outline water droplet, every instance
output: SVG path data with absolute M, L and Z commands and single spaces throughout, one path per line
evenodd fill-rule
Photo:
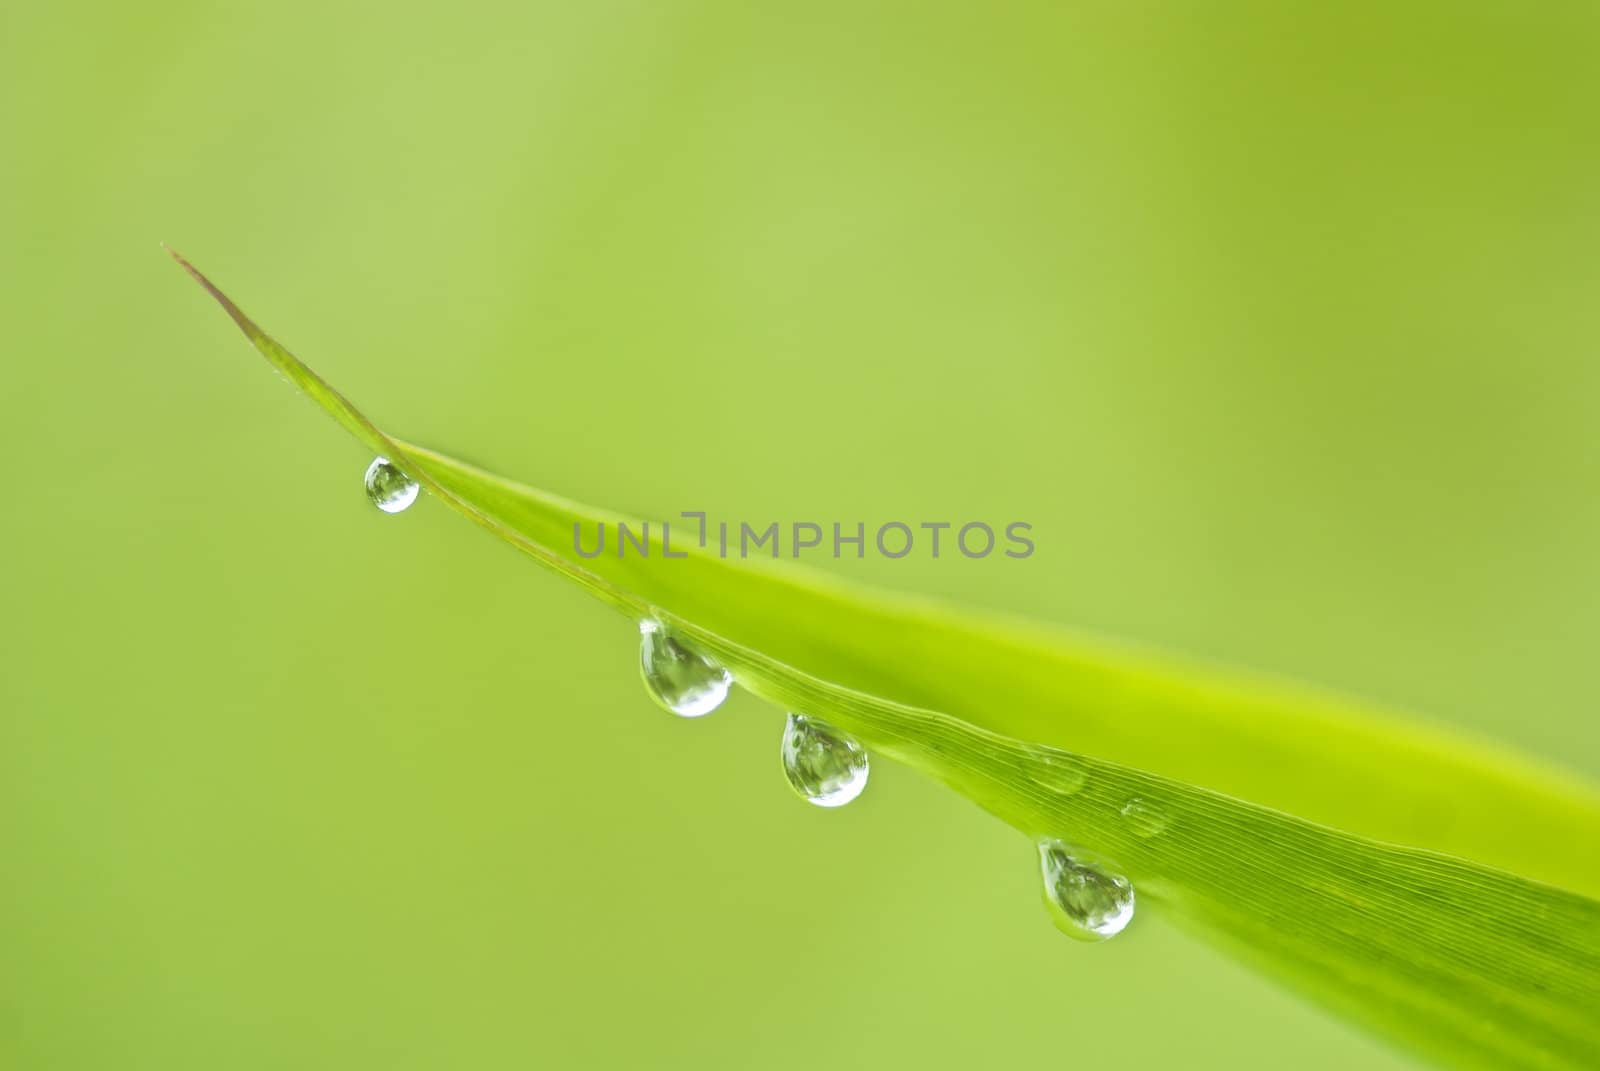
M 1137 796 L 1125 801 L 1119 812 L 1128 822 L 1135 835 L 1144 838 L 1151 838 L 1163 832 L 1169 824 L 1169 819 L 1159 808 Z
M 1035 749 L 1034 754 L 1039 761 L 1029 773 L 1030 779 L 1039 786 L 1060 795 L 1073 795 L 1086 785 L 1089 776 L 1087 763 L 1078 755 L 1056 748 L 1046 746 Z
M 695 718 L 709 714 L 723 703 L 730 691 L 733 678 L 726 669 L 687 646 L 660 622 L 646 619 L 640 623 L 641 642 L 640 655 L 642 677 L 649 692 L 667 710 L 682 717 Z
M 869 771 L 869 755 L 854 738 L 825 722 L 803 715 L 790 713 L 782 740 L 781 753 L 784 771 L 791 785 L 801 797 L 818 806 L 830 808 L 840 807 L 856 799 L 866 787 Z
M 1119 934 L 1132 919 L 1135 907 L 1134 888 L 1127 878 L 1076 854 L 1074 848 L 1059 839 L 1043 839 L 1038 846 L 1046 902 L 1056 926 L 1070 936 L 1082 941 L 1100 941 Z
M 419 484 L 407 476 L 387 459 L 381 456 L 376 458 L 366 470 L 364 480 L 367 495 L 374 505 L 383 512 L 392 514 L 404 511 L 416 501 L 419 491 Z

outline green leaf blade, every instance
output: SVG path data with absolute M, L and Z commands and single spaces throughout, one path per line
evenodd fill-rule
M 948 714 L 1008 737 L 1055 745 L 1207 787 L 1379 840 L 1458 854 L 1591 895 L 1600 893 L 1600 852 L 1571 850 L 1600 831 L 1600 794 L 1570 776 L 1464 738 L 1304 689 L 1222 672 L 988 614 L 956 612 L 925 600 L 861 589 L 799 566 L 717 558 L 673 534 L 673 551 L 687 550 L 685 559 L 661 560 L 658 523 L 651 527 L 653 557 L 619 556 L 611 543 L 596 559 L 578 558 L 573 526 L 583 529 L 585 549 L 593 549 L 596 527 L 627 523 L 637 533 L 646 522 L 580 505 L 494 476 L 439 452 L 407 442 L 403 449 L 456 499 L 471 501 L 484 513 L 637 597 L 639 609 L 651 606 L 848 689 Z M 1382 791 L 1350 791 L 1352 785 L 1381 786 Z

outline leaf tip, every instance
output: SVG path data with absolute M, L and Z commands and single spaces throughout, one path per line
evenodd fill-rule
M 179 266 L 217 301 L 251 341 L 259 341 L 266 338 L 265 333 L 225 294 L 179 252 L 162 241 L 161 246 Z

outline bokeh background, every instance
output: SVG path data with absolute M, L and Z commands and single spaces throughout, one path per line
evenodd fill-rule
M 0 540 L 0 1064 L 18 1069 L 1032 1066 L 1394 1068 L 1405 1060 L 1145 914 L 1116 942 L 1083 948 L 1056 935 L 1038 902 L 1030 846 L 950 792 L 883 762 L 859 805 L 828 814 L 794 800 L 776 768 L 781 714 L 743 695 L 706 722 L 675 722 L 644 698 L 632 627 L 433 503 L 387 518 L 362 499 L 360 448 L 277 379 L 157 245 L 180 248 L 274 332 L 396 431 L 558 492 L 650 515 L 700 508 L 736 518 L 1031 520 L 1039 549 L 1031 559 L 840 562 L 853 575 L 1309 679 L 1411 708 L 1600 776 L 1600 299 L 1600 8 L 1589 2 L 858 3 L 112 2 L 0 5 L 0 305 L 5 311 L 0 441 L 8 461 Z

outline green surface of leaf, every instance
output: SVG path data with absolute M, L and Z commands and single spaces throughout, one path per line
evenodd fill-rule
M 269 361 L 374 452 L 388 456 L 447 504 L 630 616 L 662 618 L 724 663 L 750 692 L 847 728 L 870 747 L 940 779 L 1030 837 L 1056 836 L 1111 860 L 1134 881 L 1140 901 L 1358 1022 L 1451 1063 L 1486 1067 L 1583 1068 L 1600 1065 L 1600 884 L 1600 797 L 1587 785 L 1455 735 L 1284 684 L 1255 680 L 1018 622 L 859 588 L 790 563 L 729 560 L 691 549 L 685 558 L 662 557 L 659 525 L 651 526 L 652 555 L 576 555 L 573 527 L 642 523 L 514 484 L 442 454 L 389 436 L 255 324 L 180 257 Z M 1159 822 L 1129 819 L 1130 804 Z

